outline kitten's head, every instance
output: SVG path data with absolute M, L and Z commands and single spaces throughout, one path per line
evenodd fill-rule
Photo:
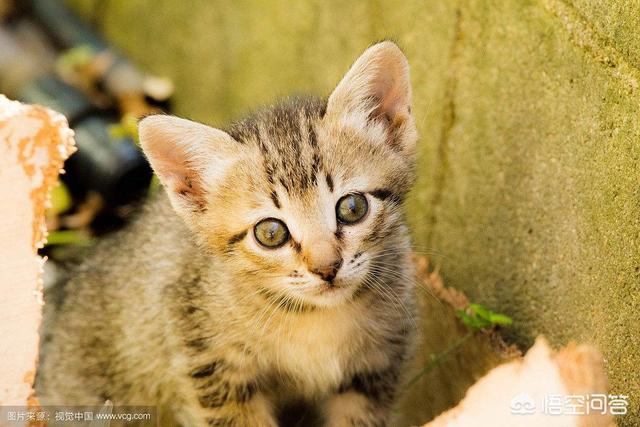
M 350 300 L 364 288 L 375 284 L 374 272 L 388 271 L 398 255 L 407 249 L 407 236 L 402 220 L 401 204 L 414 179 L 414 160 L 417 135 L 411 112 L 411 94 L 408 64 L 405 57 L 394 43 L 384 42 L 372 46 L 357 60 L 326 102 L 310 99 L 294 99 L 259 112 L 233 125 L 227 132 L 175 117 L 159 115 L 143 118 L 139 126 L 141 144 L 177 212 L 197 235 L 206 250 L 224 260 L 224 266 L 235 280 L 234 286 L 244 286 L 295 305 L 331 306 Z

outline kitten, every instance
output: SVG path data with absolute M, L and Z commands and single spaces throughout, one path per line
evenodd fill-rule
M 152 115 L 139 122 L 140 143 L 165 190 L 146 205 L 143 213 L 129 228 L 101 242 L 90 259 L 80 266 L 65 288 L 66 296 L 44 349 L 39 381 L 42 404 L 101 404 L 108 398 L 116 404 L 157 405 L 182 426 L 278 426 L 278 411 L 291 402 L 305 401 L 317 407 L 325 426 L 386 426 L 404 365 L 416 336 L 416 313 L 408 237 L 402 211 L 403 200 L 413 184 L 416 131 L 412 116 L 408 62 L 396 45 L 388 41 L 373 45 L 357 60 L 326 102 L 315 99 L 292 99 L 259 112 L 231 126 L 227 132 L 172 116 Z

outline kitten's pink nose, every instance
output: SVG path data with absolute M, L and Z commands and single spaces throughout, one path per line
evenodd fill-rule
M 339 269 L 342 264 L 342 259 L 339 252 L 332 242 L 319 240 L 309 244 L 305 258 L 309 271 L 319 276 L 324 280 L 331 283 L 335 278 Z
M 342 264 L 342 258 L 329 265 L 324 266 L 311 270 L 312 273 L 316 274 L 326 281 L 330 283 L 334 280 L 336 276 L 338 271 Z

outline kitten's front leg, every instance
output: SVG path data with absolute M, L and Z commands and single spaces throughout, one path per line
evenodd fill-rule
M 324 410 L 326 421 L 326 426 L 337 427 L 384 427 L 388 425 L 391 408 L 395 397 L 399 373 L 399 366 L 390 366 L 375 372 L 361 372 L 354 375 L 343 384 L 335 395 L 330 398 L 325 404 Z
M 243 427 L 247 426 L 266 427 L 277 427 L 277 423 L 273 413 L 272 405 L 261 389 L 261 385 L 257 372 L 251 369 L 241 369 L 221 359 L 194 368 L 189 374 L 192 387 L 191 395 L 195 397 L 189 406 L 187 425 L 222 427 Z

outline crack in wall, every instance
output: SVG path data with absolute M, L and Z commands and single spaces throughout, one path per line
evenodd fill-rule
M 573 44 L 594 60 L 609 69 L 611 73 L 634 91 L 638 89 L 640 78 L 640 69 L 630 63 L 618 49 L 604 36 L 571 4 L 563 0 L 539 0 L 543 7 L 557 18 L 564 24 L 564 28 L 569 34 Z
M 450 49 L 449 62 L 450 73 L 446 83 L 443 106 L 441 131 L 438 140 L 435 163 L 436 167 L 434 175 L 434 191 L 431 201 L 431 214 L 428 220 L 428 224 L 426 241 L 428 249 L 433 246 L 434 233 L 437 222 L 437 211 L 441 203 L 447 176 L 449 169 L 448 148 L 451 131 L 456 121 L 456 113 L 455 96 L 457 88 L 457 69 L 456 65 L 459 52 L 459 47 L 461 39 L 461 7 L 459 1 L 455 7 L 454 30 Z

